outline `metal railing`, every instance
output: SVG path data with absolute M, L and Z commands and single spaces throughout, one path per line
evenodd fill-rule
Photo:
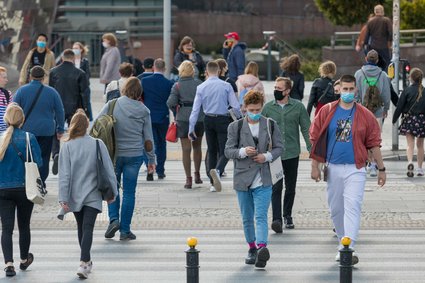
M 354 32 L 335 32 L 331 37 L 330 44 L 333 49 L 336 46 L 350 46 L 355 49 L 356 42 L 358 37 L 360 33 L 358 30 Z M 400 30 L 400 43 L 409 43 L 415 45 L 420 42 L 425 42 L 425 29 L 411 29 L 407 30 Z

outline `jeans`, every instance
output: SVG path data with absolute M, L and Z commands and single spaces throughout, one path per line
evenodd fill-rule
M 248 191 L 236 191 L 243 222 L 244 233 L 247 243 L 251 243 L 256 242 L 257 244 L 267 244 L 268 236 L 268 221 L 267 214 L 271 199 L 272 187 L 261 187 L 263 186 L 252 189 L 248 189 Z M 255 226 L 254 223 L 254 216 L 255 218 Z
M 79 212 L 74 212 L 74 215 L 77 222 L 78 230 L 78 239 L 81 251 L 80 261 L 87 262 L 91 260 L 90 252 L 92 244 L 93 238 L 93 232 L 96 219 L 97 215 L 101 211 L 92 207 L 87 206 L 83 206 Z
M 292 216 L 292 210 L 294 202 L 296 191 L 297 175 L 298 173 L 299 157 L 290 159 L 282 160 L 282 166 L 284 171 L 285 191 L 283 205 L 283 217 L 288 216 Z M 273 221 L 278 220 L 282 221 L 282 200 L 283 180 L 281 179 L 273 186 L 272 201 Z
M 40 177 L 42 180 L 44 185 L 45 185 L 45 181 L 47 178 L 49 174 L 49 166 L 50 158 L 52 147 L 53 139 L 56 139 L 56 136 L 36 136 L 36 138 L 41 150 L 41 155 L 43 163 L 42 165 L 39 169 Z
M 15 211 L 17 216 L 19 235 L 20 258 L 24 260 L 28 258 L 29 249 L 31 240 L 30 223 L 33 207 L 35 205 L 26 198 L 25 188 L 15 188 L 13 189 L 0 189 L 0 215 L 2 226 L 1 242 L 5 263 L 9 262 L 13 262 L 13 245 L 12 238 L 15 222 Z
M 224 154 L 225 145 L 227 140 L 227 130 L 230 123 L 230 118 L 226 116 L 210 117 L 212 116 L 205 116 L 204 121 L 205 134 L 208 148 L 207 150 L 208 156 L 208 170 L 217 169 L 222 174 L 228 161 Z M 212 179 L 210 176 L 208 171 L 207 173 L 212 184 Z
M 116 159 L 115 170 L 117 181 L 122 185 L 123 189 L 122 197 L 121 214 L 121 220 L 120 217 L 120 196 L 118 195 L 116 199 L 113 203 L 108 205 L 108 213 L 110 222 L 116 220 L 120 220 L 120 233 L 126 233 L 130 232 L 130 226 L 133 214 L 135 203 L 135 192 L 137 184 L 138 175 L 142 162 L 142 156 L 132 157 L 122 157 L 118 156 Z M 121 182 L 121 174 L 122 176 L 122 183 Z
M 165 170 L 164 166 L 166 159 L 166 134 L 168 129 L 169 123 L 167 122 L 165 123 L 152 123 L 152 128 L 154 140 L 155 152 L 157 159 L 156 171 L 158 175 L 164 175 Z

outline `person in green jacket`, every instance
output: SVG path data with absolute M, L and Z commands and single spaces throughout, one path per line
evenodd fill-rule
M 295 228 L 292 217 L 292 208 L 294 203 L 299 161 L 299 156 L 301 152 L 300 145 L 300 129 L 309 152 L 311 148 L 309 137 L 310 118 L 304 106 L 300 101 L 289 97 L 292 86 L 292 81 L 288 78 L 280 77 L 275 80 L 274 99 L 265 105 L 262 114 L 276 121 L 281 133 L 284 147 L 281 157 L 285 178 L 285 192 L 283 204 L 283 215 L 282 212 L 282 200 L 283 180 L 278 181 L 273 187 L 272 198 L 272 203 L 273 219 L 271 227 L 276 233 L 282 233 L 282 225 L 283 227 L 282 216 L 283 216 L 285 227 L 291 229 Z

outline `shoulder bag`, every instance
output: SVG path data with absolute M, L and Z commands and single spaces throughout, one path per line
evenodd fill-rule
M 96 159 L 97 181 L 97 189 L 101 192 L 102 196 L 102 199 L 108 201 L 108 200 L 112 200 L 114 197 L 112 185 L 109 181 L 105 172 L 103 160 L 100 150 L 99 140 L 96 140 Z
M 26 134 L 26 150 L 25 173 L 25 187 L 27 199 L 36 204 L 43 205 L 45 200 L 45 196 L 47 192 L 40 177 L 39 170 L 37 164 L 33 161 L 33 157 L 32 153 L 30 139 L 28 131 Z

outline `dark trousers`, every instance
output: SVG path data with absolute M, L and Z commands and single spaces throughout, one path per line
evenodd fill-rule
M 58 154 L 59 154 L 60 148 L 60 141 L 58 140 L 56 135 L 54 135 L 53 138 L 51 153 L 52 158 L 53 157 Z M 68 125 L 68 126 L 70 125 L 70 121 L 73 115 L 74 114 L 69 115 L 65 116 L 65 121 Z
M 78 239 L 81 251 L 80 261 L 87 262 L 91 260 L 90 252 L 92 244 L 93 238 L 93 232 L 96 219 L 97 215 L 100 211 L 94 208 L 87 206 L 83 206 L 79 212 L 74 212 L 74 215 L 77 222 L 78 230 Z
M 50 156 L 52 149 L 52 145 L 53 139 L 56 139 L 56 136 L 37 136 L 36 138 L 41 150 L 41 155 L 43 163 L 41 167 L 40 169 L 39 167 L 40 176 L 45 186 L 45 181 L 47 178 L 49 174 L 49 166 Z
M 12 189 L 0 189 L 0 215 L 2 226 L 1 244 L 3 252 L 5 263 L 9 262 L 13 262 L 13 245 L 12 238 L 15 222 L 15 213 L 16 211 L 19 233 L 20 258 L 24 260 L 28 258 L 29 249 L 31 240 L 30 225 L 31 216 L 34 204 L 27 199 L 25 191 L 25 188 L 14 188 Z
M 205 134 L 208 148 L 207 150 L 208 154 L 208 169 L 217 169 L 222 174 L 226 165 L 228 161 L 224 154 L 225 145 L 227 140 L 227 130 L 230 123 L 230 118 L 226 116 L 210 117 L 212 116 L 205 116 L 204 121 Z M 209 172 L 207 172 L 209 178 L 212 184 L 212 180 L 210 176 L 209 177 Z
M 152 123 L 152 127 L 154 140 L 155 152 L 157 159 L 156 171 L 158 175 L 164 175 L 165 169 L 164 167 L 166 159 L 166 134 L 168 129 L 169 123 L 167 122 L 165 123 Z
M 282 165 L 284 173 L 285 189 L 284 199 L 283 204 L 283 216 L 292 216 L 292 208 L 294 203 L 299 162 L 299 157 L 290 159 L 282 160 Z M 272 202 L 273 220 L 282 220 L 282 200 L 283 180 L 279 180 L 273 187 L 272 198 Z

